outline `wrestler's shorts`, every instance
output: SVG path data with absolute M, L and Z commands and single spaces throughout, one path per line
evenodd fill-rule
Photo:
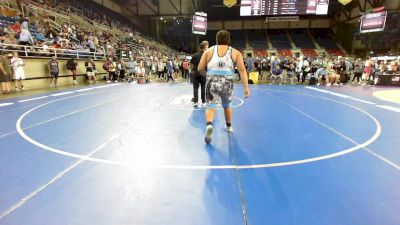
M 233 93 L 233 76 L 208 75 L 207 74 L 206 81 L 206 99 L 208 104 L 207 107 L 210 108 L 216 108 L 221 103 L 224 109 L 230 108 L 232 107 Z

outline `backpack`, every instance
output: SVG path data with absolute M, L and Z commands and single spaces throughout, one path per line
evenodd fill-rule
M 309 81 L 309 85 L 316 85 L 317 83 L 317 79 L 315 77 L 311 77 Z

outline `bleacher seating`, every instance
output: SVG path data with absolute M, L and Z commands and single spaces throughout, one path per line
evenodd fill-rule
M 264 50 L 268 48 L 268 45 L 265 33 L 263 30 L 252 30 L 248 32 L 247 31 L 248 40 L 251 48 L 252 48 L 255 50 Z
M 332 49 L 326 49 L 326 52 L 331 56 L 344 56 L 344 53 L 338 48 L 334 48 Z
M 235 48 L 239 50 L 247 49 L 246 48 L 246 36 L 245 32 L 238 30 L 232 30 L 231 33 L 231 45 Z
M 318 55 L 315 50 L 316 49 L 311 48 L 313 49 L 301 49 L 303 55 L 307 57 L 314 57 L 318 56 Z
M 308 35 L 302 30 L 292 30 L 290 35 L 291 35 L 293 41 L 297 48 L 304 49 L 312 49 L 316 47 Z
M 292 48 L 289 38 L 286 33 L 286 31 L 276 30 L 272 30 L 268 31 L 268 33 L 269 36 L 273 47 L 277 49 L 288 49 Z
M 5 30 L 3 29 L 9 27 L 9 26 L 14 24 L 18 21 L 20 20 L 19 16 L 9 17 L 1 15 L 0 16 L 0 29 Z M 34 24 L 30 24 L 29 26 L 29 30 L 33 38 L 35 39 L 36 34 L 37 36 L 38 31 Z
M 254 56 L 261 57 L 266 57 L 268 56 L 268 52 L 266 50 L 256 49 L 258 50 L 253 50 L 253 53 L 256 55 Z
M 278 49 L 277 51 L 277 55 L 280 56 L 286 57 L 289 56 L 289 57 L 293 56 L 293 55 L 290 49 Z
M 332 35 L 330 30 L 326 29 L 319 29 L 317 30 L 313 30 L 312 33 L 315 39 L 322 49 L 323 48 L 330 49 L 334 49 L 338 48 L 338 47 L 335 41 L 333 40 Z

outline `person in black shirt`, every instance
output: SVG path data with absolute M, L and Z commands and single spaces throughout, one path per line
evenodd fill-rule
M 66 64 L 67 69 L 71 71 L 72 72 L 73 80 L 73 84 L 76 85 L 78 84 L 76 78 L 77 80 L 77 68 L 78 64 L 77 60 L 73 57 L 71 57 L 67 62 L 67 66 Z
M 92 58 L 89 58 L 87 62 L 85 62 L 86 71 L 88 80 L 90 84 L 92 84 L 92 80 L 95 80 L 95 82 L 98 82 L 96 78 L 96 66 Z
M 194 74 L 193 78 L 193 82 L 194 96 L 192 100 L 194 103 L 193 107 L 198 107 L 198 91 L 200 85 L 201 87 L 201 98 L 202 102 L 200 106 L 205 107 L 206 102 L 205 98 L 205 94 L 206 76 L 200 74 L 197 69 L 201 58 L 204 52 L 208 49 L 209 45 L 208 41 L 203 41 L 200 45 L 200 51 L 192 56 L 192 58 L 190 62 L 192 66 Z

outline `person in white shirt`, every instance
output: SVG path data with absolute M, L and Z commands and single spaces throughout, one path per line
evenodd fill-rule
M 146 73 L 143 60 L 141 60 L 136 69 L 136 74 L 138 82 L 139 83 L 145 83 L 147 79 L 146 77 Z
M 303 70 L 302 79 L 302 83 L 304 83 L 311 69 L 309 61 L 305 58 L 303 61 L 303 68 L 302 66 Z
M 163 80 L 164 76 L 164 65 L 161 59 L 160 58 L 157 65 L 158 75 L 159 79 Z
M 15 90 L 18 91 L 19 91 L 19 87 L 18 89 L 19 86 L 21 90 L 25 90 L 22 81 L 23 80 L 25 79 L 25 75 L 23 67 L 25 66 L 25 65 L 22 59 L 18 57 L 18 52 L 14 52 L 13 55 L 13 59 L 12 57 L 10 61 L 13 71 L 15 86 Z
M 302 58 L 298 58 L 296 64 L 295 71 L 297 79 L 297 81 L 299 84 L 301 79 L 299 78 L 302 78 L 303 70 L 303 62 Z

